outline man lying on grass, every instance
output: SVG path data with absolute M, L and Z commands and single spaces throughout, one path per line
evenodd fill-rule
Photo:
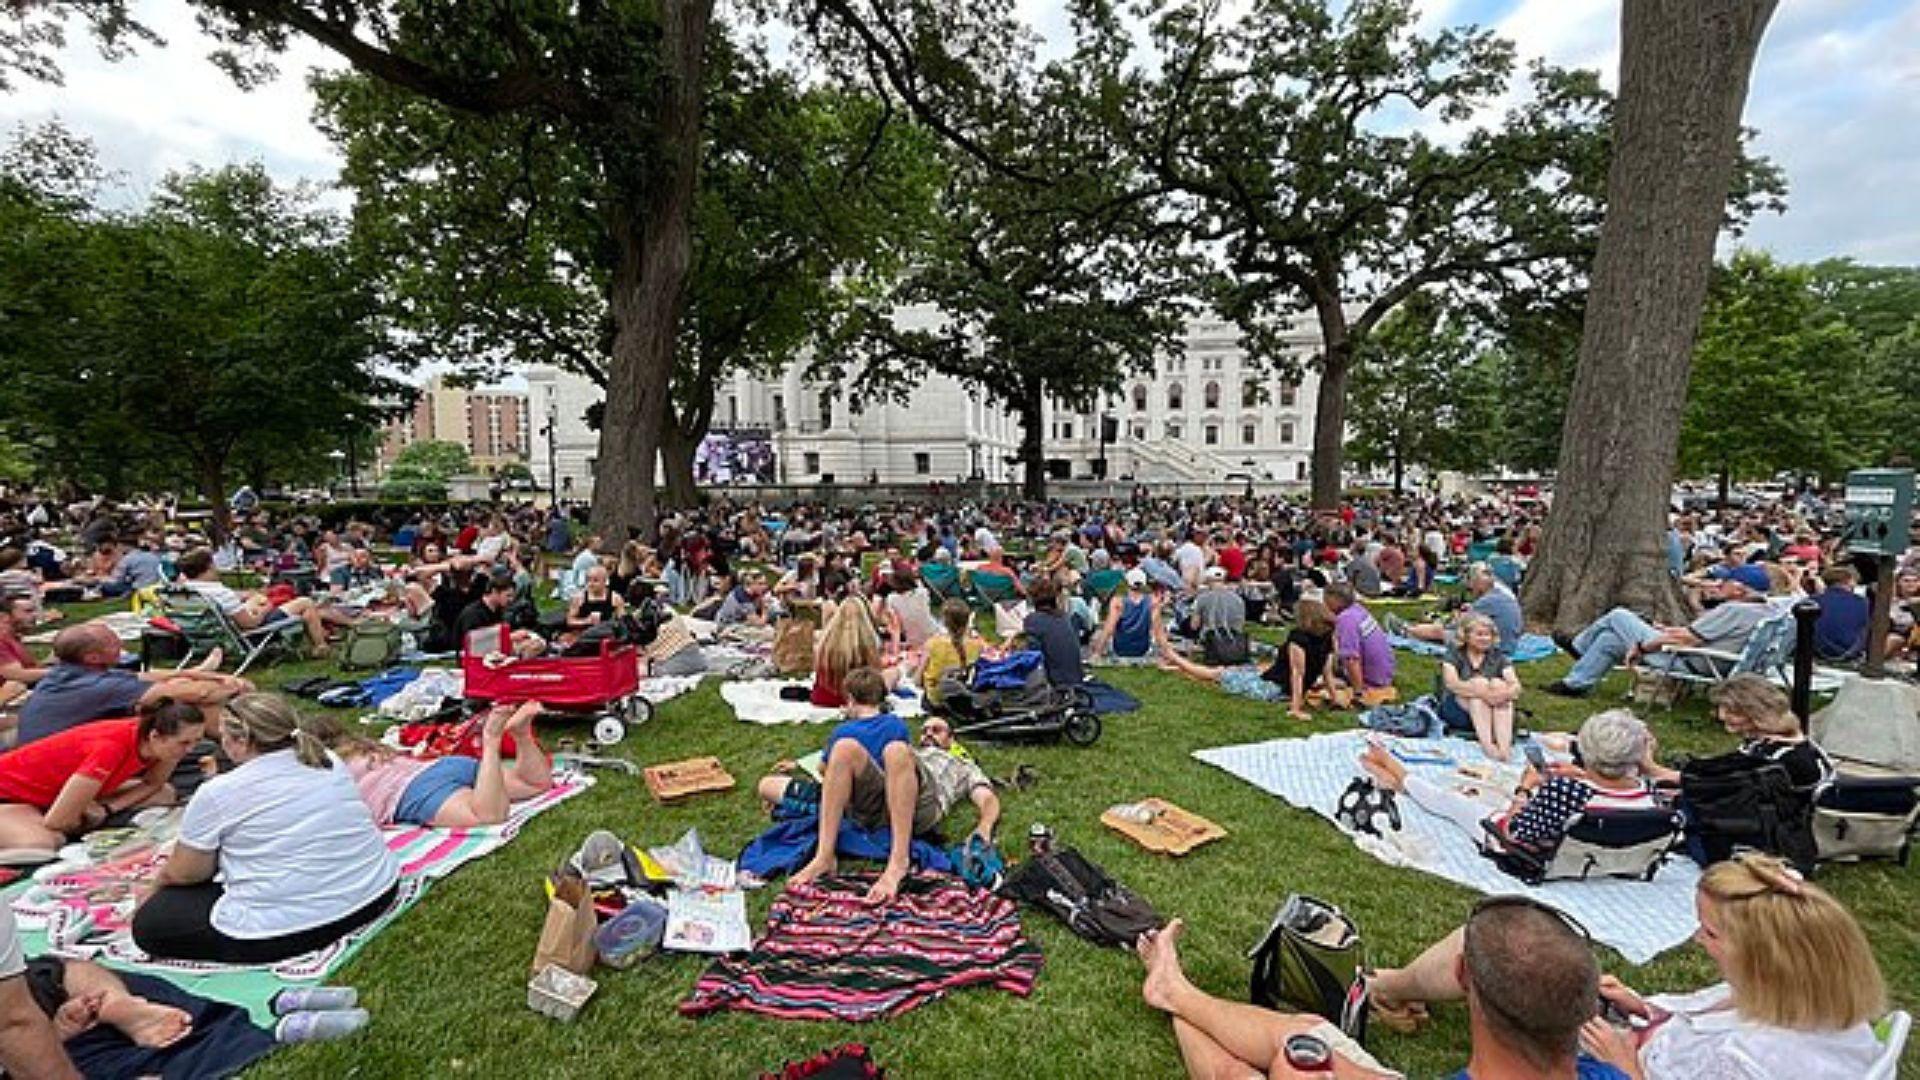
M 822 784 L 775 774 L 759 781 L 758 794 L 771 808 L 785 800 L 818 802 L 818 846 L 811 861 L 791 877 L 792 884 L 804 883 L 837 871 L 837 847 L 841 821 L 850 814 L 853 822 L 867 829 L 889 829 L 889 855 L 884 870 L 865 896 L 870 904 L 891 901 L 906 876 L 913 837 L 932 830 L 961 799 L 969 799 L 980 812 L 975 834 L 990 842 L 1001 808 L 986 773 L 955 746 L 945 721 L 930 718 L 923 726 L 922 746 L 914 748 L 906 722 L 883 708 L 888 690 L 883 677 L 870 666 L 849 671 L 842 685 L 848 700 L 844 719 L 829 736 L 824 752 Z

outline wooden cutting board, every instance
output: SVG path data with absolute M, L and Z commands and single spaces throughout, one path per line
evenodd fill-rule
M 1214 823 L 1158 798 L 1141 799 L 1140 804 L 1156 811 L 1151 823 L 1142 824 L 1119 817 L 1110 810 L 1102 815 L 1101 822 L 1126 836 L 1150 851 L 1178 856 L 1183 855 L 1202 845 L 1227 836 L 1226 830 Z
M 735 780 L 716 757 L 703 757 L 648 767 L 643 770 L 645 782 L 654 799 L 664 803 L 676 801 L 701 793 L 729 790 L 735 786 Z

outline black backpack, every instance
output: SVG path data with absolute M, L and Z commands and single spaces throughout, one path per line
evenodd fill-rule
M 1812 829 L 1812 803 L 1809 794 L 1796 790 L 1784 765 L 1735 753 L 1688 761 L 1682 770 L 1681 789 L 1688 812 L 1688 831 L 1697 839 L 1703 866 L 1729 859 L 1738 848 L 1751 848 L 1786 858 L 1804 873 L 1812 872 L 1818 854 Z
M 1166 922 L 1152 906 L 1069 847 L 1036 855 L 1015 869 L 998 891 L 1000 895 L 1038 906 L 1060 918 L 1078 935 L 1097 944 L 1131 948 L 1143 933 L 1160 929 Z
M 1233 631 L 1223 627 L 1209 627 L 1202 630 L 1198 637 L 1206 662 L 1212 666 L 1233 666 L 1247 663 L 1251 656 L 1249 639 L 1245 633 Z

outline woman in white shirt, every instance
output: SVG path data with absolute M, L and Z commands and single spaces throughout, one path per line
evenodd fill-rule
M 1632 1019 L 1628 1030 L 1597 1019 L 1588 1023 L 1582 1040 L 1589 1053 L 1639 1080 L 1760 1080 L 1787 1076 L 1799 1080 L 1851 1080 L 1865 1074 L 1882 1051 L 1871 1025 L 1886 1009 L 1885 983 L 1863 932 L 1851 914 L 1827 892 L 1801 878 L 1788 864 L 1771 856 L 1745 854 L 1707 869 L 1695 894 L 1700 926 L 1695 936 L 1726 980 L 1696 993 L 1643 998 L 1610 977 L 1602 979 L 1600 994 Z
M 220 727 L 220 743 L 237 768 L 204 784 L 187 807 L 174 849 L 135 915 L 131 931 L 136 945 L 154 957 L 242 964 L 273 963 L 317 949 L 376 919 L 393 904 L 400 871 L 346 767 L 326 749 L 284 699 L 254 692 L 229 702 Z

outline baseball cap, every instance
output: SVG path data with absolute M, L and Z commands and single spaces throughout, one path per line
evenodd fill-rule
M 1126 584 L 1132 588 L 1144 588 L 1147 583 L 1147 576 L 1144 571 L 1138 568 L 1134 568 L 1127 571 L 1125 575 Z
M 1763 596 L 1771 590 L 1771 581 L 1764 568 L 1755 564 L 1745 564 L 1732 567 L 1716 567 L 1710 575 L 1717 580 L 1735 582 Z
M 1203 576 L 1205 581 L 1223 581 L 1226 577 L 1226 571 L 1221 566 L 1213 566 L 1206 569 Z

